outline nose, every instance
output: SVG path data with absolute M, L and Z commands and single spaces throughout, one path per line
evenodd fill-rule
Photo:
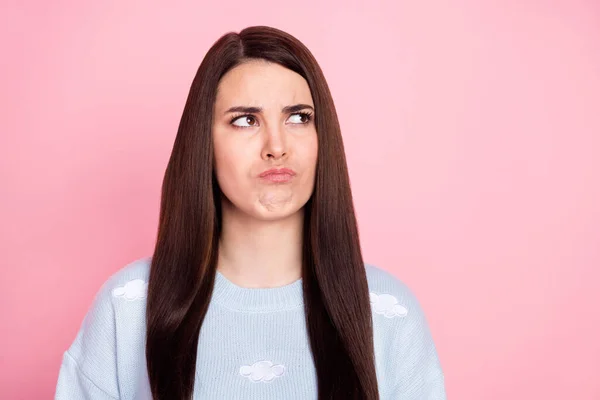
M 284 128 L 277 124 L 273 124 L 265 128 L 265 134 L 266 136 L 262 154 L 264 160 L 265 159 L 271 158 L 278 159 L 284 157 L 288 154 L 287 143 L 285 132 Z

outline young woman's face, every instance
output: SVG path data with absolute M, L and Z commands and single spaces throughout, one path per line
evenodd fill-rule
M 252 60 L 236 67 L 223 76 L 219 83 L 215 105 L 212 129 L 215 161 L 215 174 L 224 197 L 224 207 L 233 207 L 258 219 L 271 220 L 288 216 L 300 210 L 306 203 L 312 194 L 314 183 L 318 149 L 317 133 L 314 122 L 314 105 L 308 84 L 302 76 L 277 64 L 258 60 Z M 272 168 L 289 168 L 296 173 L 292 176 L 284 176 L 288 181 L 276 181 L 276 176 L 270 179 L 259 177 L 263 172 Z M 252 107 L 257 109 L 230 111 L 233 107 Z M 290 111 L 290 106 L 298 106 Z

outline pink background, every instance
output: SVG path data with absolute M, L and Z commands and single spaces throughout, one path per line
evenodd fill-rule
M 600 177 L 600 5 L 593 1 L 409 1 L 331 2 L 227 1 L 211 7 L 197 2 L 119 1 L 4 2 L 0 13 L 2 49 L 0 103 L 0 247 L 0 399 L 40 399 L 53 397 L 62 352 L 70 345 L 97 290 L 109 275 L 134 259 L 151 254 L 157 222 L 161 181 L 191 81 L 207 49 L 222 33 L 263 23 L 284 29 L 304 41 L 320 62 L 335 98 L 344 135 L 365 260 L 395 273 L 415 291 L 426 311 L 446 375 L 450 399 L 600 399 Z

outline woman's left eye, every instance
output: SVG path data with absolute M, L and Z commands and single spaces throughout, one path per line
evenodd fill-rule
M 312 114 L 307 113 L 303 112 L 299 112 L 301 113 L 296 113 L 291 115 L 290 118 L 294 116 L 299 116 L 300 118 L 298 119 L 297 117 L 297 122 L 293 123 L 296 124 L 306 124 L 310 122 Z

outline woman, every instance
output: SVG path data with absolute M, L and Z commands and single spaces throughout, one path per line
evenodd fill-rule
M 100 289 L 72 345 L 64 354 L 56 389 L 56 399 L 369 399 L 445 399 L 444 378 L 425 317 L 415 297 L 403 283 L 382 269 L 363 262 L 340 129 L 332 98 L 321 69 L 308 49 L 291 35 L 271 27 L 257 26 L 224 35 L 209 49 L 192 83 L 163 182 L 158 235 L 153 255 L 125 266 L 108 279 Z

